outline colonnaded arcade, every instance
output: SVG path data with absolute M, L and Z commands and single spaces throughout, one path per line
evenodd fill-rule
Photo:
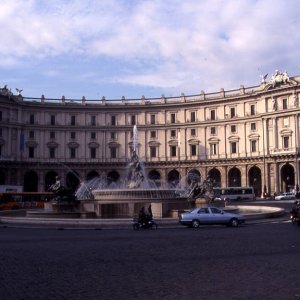
M 182 95 L 178 97 L 169 97 L 130 99 L 109 100 L 104 97 L 98 100 L 79 99 L 48 99 L 43 95 L 39 98 L 24 97 L 18 88 L 15 95 L 6 85 L 0 91 L 0 184 L 15 185 L 23 185 L 24 191 L 44 191 L 55 181 L 55 177 L 59 174 L 64 185 L 75 190 L 81 180 L 88 180 L 96 176 L 105 176 L 110 181 L 118 181 L 125 176 L 127 163 L 130 159 L 133 147 L 133 138 L 132 129 L 135 124 L 138 129 L 138 139 L 137 152 L 145 167 L 146 175 L 160 186 L 172 186 L 177 184 L 190 173 L 199 174 L 202 179 L 209 176 L 213 181 L 215 186 L 253 186 L 258 197 L 264 192 L 272 194 L 299 188 L 299 108 L 300 76 L 291 77 L 285 72 L 276 71 L 269 80 L 265 75 L 257 86 L 249 87 L 240 86 L 237 90 L 226 91 L 222 89 L 218 92 L 208 94 L 203 92 L 197 95 Z

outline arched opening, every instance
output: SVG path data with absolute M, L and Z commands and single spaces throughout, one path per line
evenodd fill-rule
M 24 176 L 24 180 L 23 191 L 26 192 L 37 192 L 38 190 L 38 176 L 36 172 L 32 171 L 27 171 Z
M 219 170 L 215 168 L 214 168 L 210 170 L 209 169 L 208 175 L 212 182 L 214 187 L 221 187 L 221 174 Z
M 201 175 L 199 171 L 195 169 L 193 169 L 189 171 L 187 175 L 187 182 L 189 186 L 192 182 L 196 182 L 199 183 L 201 180 Z
M 148 173 L 148 177 L 149 181 L 150 181 L 155 184 L 156 187 L 160 187 L 161 185 L 161 178 L 160 173 L 156 170 L 152 170 Z
M 281 169 L 281 192 L 289 192 L 293 190 L 295 186 L 295 174 L 294 167 L 291 165 L 287 163 Z
M 249 179 L 249 186 L 253 187 L 255 194 L 257 197 L 261 195 L 262 193 L 262 182 L 261 169 L 256 166 L 254 166 L 249 169 L 248 177 Z
M 177 170 L 173 170 L 168 173 L 167 183 L 168 181 L 168 186 L 172 188 L 174 188 L 178 187 L 180 180 L 180 175 L 178 171 Z
M 89 172 L 86 177 L 87 182 L 88 181 L 96 177 L 99 177 L 99 173 L 97 171 L 93 170 L 94 171 Z
M 50 171 L 46 173 L 45 178 L 45 188 L 44 186 L 45 191 L 47 191 L 51 185 L 55 183 L 56 181 L 56 176 L 58 176 L 58 174 L 54 171 Z
M 110 172 L 107 175 L 107 180 L 108 186 L 112 184 L 113 183 L 117 183 L 120 177 L 120 174 L 116 171 L 115 170 Z
M 229 170 L 228 175 L 228 183 L 229 187 L 237 187 L 241 186 L 241 173 L 239 169 L 235 167 L 233 167 L 233 168 Z
M 72 192 L 74 193 L 77 189 L 80 183 L 79 175 L 74 171 L 70 171 L 72 172 L 68 172 L 66 176 L 66 188 Z

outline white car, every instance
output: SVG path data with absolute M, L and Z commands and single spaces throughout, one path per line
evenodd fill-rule
M 285 192 L 287 193 L 283 193 L 279 195 L 275 196 L 275 200 L 294 200 L 296 199 L 296 195 L 294 193 L 290 192 Z
M 191 227 L 198 228 L 202 224 L 208 225 L 209 224 L 221 224 L 229 226 L 236 227 L 240 224 L 244 223 L 245 219 L 243 215 L 232 213 L 228 213 L 216 207 L 204 207 L 202 208 L 196 208 L 191 211 L 186 213 L 182 213 L 179 220 L 180 224 L 185 225 Z

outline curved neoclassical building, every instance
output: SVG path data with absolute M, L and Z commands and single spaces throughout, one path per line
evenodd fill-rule
M 5 87 L 0 90 L 0 184 L 23 185 L 25 191 L 43 191 L 54 182 L 56 174 L 61 176 L 64 184 L 75 190 L 80 180 L 86 180 L 98 175 L 105 176 L 113 182 L 125 177 L 127 163 L 131 156 L 133 145 L 132 125 L 138 125 L 138 140 L 137 151 L 140 159 L 144 164 L 147 176 L 152 179 L 159 185 L 173 185 L 192 172 L 199 174 L 203 178 L 210 176 L 216 186 L 253 186 L 258 196 L 265 192 L 272 194 L 297 188 L 299 183 L 299 112 L 300 77 L 289 77 L 286 73 L 276 72 L 269 81 L 264 80 L 257 86 L 228 91 L 221 90 L 215 93 L 194 95 L 190 96 L 152 98 L 108 100 L 104 98 L 100 100 L 75 100 L 65 99 L 30 98 L 20 95 L 14 95 Z

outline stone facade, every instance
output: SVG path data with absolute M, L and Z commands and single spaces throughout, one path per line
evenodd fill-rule
M 4 88 L 0 90 L 0 184 L 15 184 L 24 185 L 24 191 L 44 191 L 54 180 L 56 175 L 61 176 L 64 184 L 71 188 L 75 189 L 79 182 L 98 175 L 107 177 L 112 181 L 120 180 L 125 177 L 127 164 L 130 159 L 133 148 L 133 126 L 137 125 L 138 134 L 137 153 L 144 164 L 147 176 L 161 186 L 168 186 L 176 184 L 191 172 L 199 175 L 203 178 L 210 177 L 217 186 L 253 186 L 258 196 L 265 192 L 271 194 L 298 188 L 299 180 L 299 107 L 300 77 L 281 79 L 275 74 L 269 82 L 264 81 L 259 85 L 247 88 L 243 86 L 235 90 L 206 94 L 202 91 L 199 95 L 189 96 L 152 98 L 109 100 L 103 98 L 99 100 L 78 100 L 37 98 L 29 98 L 5 92 Z

